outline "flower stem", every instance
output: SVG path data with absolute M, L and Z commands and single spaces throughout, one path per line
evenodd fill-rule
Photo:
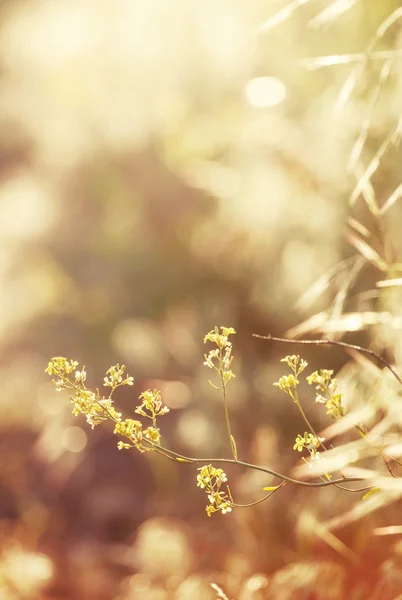
M 233 456 L 235 461 L 237 461 L 238 457 L 236 443 L 231 431 L 230 419 L 229 415 L 227 399 L 226 388 L 226 383 L 223 370 L 221 365 L 219 372 L 221 379 L 223 396 L 224 402 L 224 406 L 226 425 L 230 443 Z M 220 364 L 222 361 L 222 349 L 220 349 Z

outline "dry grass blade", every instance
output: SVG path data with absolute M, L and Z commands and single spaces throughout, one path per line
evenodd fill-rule
M 378 268 L 378 269 L 386 273 L 389 269 L 389 266 L 385 260 L 365 241 L 358 237 L 352 232 L 348 232 L 346 235 L 346 238 L 351 245 L 368 261 Z
M 353 360 L 357 364 L 366 372 L 365 376 L 371 380 L 380 381 L 384 375 L 383 371 L 379 367 L 360 352 L 352 348 L 347 348 L 346 350 Z
M 359 0 L 336 0 L 333 2 L 312 19 L 309 21 L 308 26 L 312 28 L 317 29 L 324 26 L 328 26 L 339 17 L 354 6 Z
M 377 30 L 375 35 L 373 39 L 373 43 L 375 43 L 385 35 L 388 30 L 398 19 L 402 18 L 402 7 L 399 7 L 388 16 L 381 24 Z
M 357 64 L 348 76 L 342 88 L 336 103 L 335 106 L 335 112 L 339 112 L 345 105 L 348 101 L 351 96 L 356 85 L 363 73 L 367 63 L 367 61 Z
M 402 196 L 402 182 L 394 191 L 389 197 L 381 208 L 380 211 L 380 215 L 382 215 L 392 207 Z
M 328 320 L 316 330 L 319 332 L 325 334 L 337 332 L 341 333 L 357 331 L 376 325 L 387 325 L 392 328 L 398 329 L 402 329 L 402 317 L 397 317 L 388 312 L 364 311 L 366 312 L 345 313 L 336 319 Z
M 386 370 L 382 369 L 366 356 L 359 351 L 352 348 L 346 348 L 347 352 L 361 369 L 365 380 L 371 389 L 371 393 L 374 397 L 374 402 L 369 402 L 368 406 L 378 411 L 378 398 L 381 398 L 381 409 L 385 416 L 375 425 L 371 429 L 369 434 L 365 435 L 366 440 L 371 440 L 388 433 L 390 429 L 401 422 L 399 407 L 399 398 L 394 388 L 395 380 L 388 376 L 391 374 L 399 381 L 398 389 L 402 383 L 389 368 L 389 365 Z M 364 422 L 366 418 L 355 421 L 355 424 Z M 340 426 L 344 419 L 340 422 L 335 424 Z M 370 397 L 365 399 L 369 401 Z
M 312 461 L 308 464 L 302 462 L 292 470 L 292 477 L 300 479 L 309 479 L 321 476 L 326 473 L 333 473 L 340 470 L 343 472 L 346 467 L 350 468 L 350 466 L 359 461 L 366 458 L 377 456 L 377 449 L 368 444 L 362 438 L 355 441 L 343 444 L 343 445 L 333 449 L 329 449 L 320 455 L 320 460 L 316 461 Z M 359 477 L 367 478 L 367 473 L 359 472 Z
M 379 215 L 379 207 L 373 185 L 370 180 L 363 180 L 364 168 L 360 162 L 352 169 L 357 181 L 362 180 L 362 185 L 361 194 L 369 210 L 373 216 L 377 218 Z
M 380 288 L 397 287 L 402 286 L 402 278 L 394 278 L 396 279 L 392 279 L 377 281 L 376 283 L 376 287 Z
M 373 52 L 376 44 L 386 33 L 389 29 L 398 19 L 402 17 L 402 8 L 398 8 L 381 23 L 368 45 L 365 52 L 361 53 L 320 57 L 304 61 L 305 66 L 310 69 L 316 69 L 328 66 L 357 62 L 357 64 L 347 78 L 342 88 L 335 106 L 335 111 L 340 111 L 348 101 L 364 71 L 370 59 L 392 59 L 402 56 L 401 50 L 390 50 Z
M 365 226 L 355 219 L 351 217 L 347 218 L 347 222 L 350 226 L 352 228 L 357 232 L 364 237 L 369 238 L 371 235 L 371 233 Z
M 380 490 L 379 492 L 366 499 L 368 500 L 358 502 L 353 508 L 345 513 L 328 520 L 324 525 L 331 531 L 344 527 L 366 517 L 366 516 L 379 509 L 383 509 L 387 506 L 399 500 L 402 495 L 402 491 L 398 490 Z
M 346 416 L 336 421 L 320 432 L 320 434 L 327 442 L 351 430 L 355 430 L 356 424 L 370 420 L 375 414 L 375 407 L 368 405 L 360 409 L 346 414 Z
M 381 39 L 396 20 L 402 16 L 401 10 L 397 9 L 382 22 L 367 47 L 365 55 L 365 60 L 359 65 L 357 65 L 347 79 L 342 89 L 336 105 L 336 109 L 339 110 L 345 105 L 354 89 L 357 82 L 363 73 L 369 59 L 372 55 L 372 52 L 377 42 Z
M 298 325 L 288 330 L 285 335 L 290 338 L 296 338 L 304 335 L 308 333 L 320 331 L 320 328 L 327 322 L 328 316 L 326 312 L 322 312 L 316 314 L 304 321 Z
M 381 293 L 379 289 L 372 289 L 357 293 L 357 294 L 352 297 L 354 304 L 356 307 L 356 311 L 364 312 L 364 311 L 373 309 L 375 301 L 378 299 Z
M 373 51 L 374 47 L 396 21 L 402 17 L 402 8 L 398 8 L 381 23 L 367 48 L 363 64 L 351 73 L 338 100 L 336 107 L 338 109 L 345 103 L 370 58 L 371 59 L 389 54 L 389 59 L 387 59 L 381 70 L 378 82 L 369 101 L 368 111 L 364 120 L 358 137 L 354 145 L 349 162 L 348 169 L 352 170 L 356 166 L 367 138 L 368 132 L 372 121 L 372 117 L 380 95 L 381 90 L 389 76 L 394 59 L 402 54 L 400 49 L 376 52 Z M 390 146 L 398 141 L 401 130 L 402 123 L 400 119 L 395 129 L 384 141 L 364 172 L 359 175 L 357 184 L 350 198 L 351 206 L 355 203 L 361 193 L 371 211 L 376 217 L 380 213 L 370 181 L 371 178 L 378 168 L 382 158 Z
M 352 257 L 339 262 L 331 269 L 330 269 L 312 284 L 301 296 L 296 303 L 295 308 L 298 310 L 306 310 L 312 306 L 328 288 L 332 280 L 341 273 L 341 272 L 354 266 L 356 262 L 356 257 Z
M 382 492 L 397 493 L 401 498 L 402 494 L 402 477 L 391 477 L 388 475 L 381 474 L 376 470 L 360 468 L 360 467 L 351 466 L 345 469 L 346 473 L 345 475 L 349 478 L 357 478 L 369 480 L 370 485 L 380 488 Z
M 343 54 L 320 56 L 306 59 L 301 59 L 298 64 L 310 70 L 315 70 L 326 67 L 355 63 L 365 63 L 367 60 L 367 56 L 366 52 L 361 52 L 357 53 Z M 395 50 L 382 50 L 370 53 L 369 59 L 374 60 L 385 60 L 398 58 L 402 58 L 402 49 L 397 49 Z
M 286 5 L 272 16 L 267 19 L 260 27 L 260 32 L 267 32 L 288 19 L 297 9 L 306 4 L 311 0 L 294 0 Z
M 383 157 L 390 147 L 398 143 L 402 129 L 402 114 L 395 128 L 385 139 L 373 158 L 370 162 L 361 178 L 359 180 L 350 197 L 350 204 L 353 204 L 357 199 L 366 185 L 378 168 Z
M 349 291 L 351 287 L 355 282 L 359 274 L 363 267 L 366 263 L 366 257 L 359 256 L 355 259 L 355 263 L 349 273 L 344 283 L 339 290 L 335 298 L 330 314 L 328 318 L 329 321 L 336 319 L 340 317 Z M 329 339 L 334 338 L 334 336 L 329 336 Z
M 312 532 L 336 552 L 348 560 L 354 562 L 358 561 L 358 556 L 347 546 L 332 533 L 328 529 L 325 525 L 317 520 L 311 511 L 305 511 L 300 515 L 298 524 L 299 534 L 301 534 L 305 530 L 310 536 Z
M 330 318 L 326 312 L 319 313 L 287 331 L 285 335 L 290 339 L 299 337 L 309 333 L 320 333 L 332 338 L 325 341 L 328 343 L 336 343 L 332 336 L 327 335 L 329 334 L 359 331 L 374 325 L 387 325 L 395 329 L 402 329 L 402 316 L 393 316 L 390 312 L 363 311 L 357 312 L 345 313 L 336 318 Z
M 366 310 L 368 311 L 344 313 L 335 319 L 330 319 L 327 313 L 323 312 L 319 313 L 288 330 L 285 335 L 290 339 L 299 337 L 309 333 L 321 333 L 327 335 L 330 333 L 344 333 L 352 331 L 359 331 L 375 325 L 387 325 L 395 329 L 402 329 L 402 317 L 393 315 L 389 312 L 379 312 Z M 336 342 L 336 340 L 328 339 L 326 343 Z
M 223 591 L 217 584 L 213 583 L 212 582 L 211 587 L 216 591 L 217 595 L 217 598 L 223 600 L 229 600 L 229 599 Z
M 392 526 L 378 527 L 374 529 L 373 533 L 378 536 L 391 535 L 401 535 L 402 533 L 402 526 L 399 526 L 396 525 Z
M 368 105 L 367 112 L 360 129 L 359 135 L 353 147 L 349 161 L 348 168 L 349 171 L 355 167 L 361 155 L 371 124 L 374 112 L 380 96 L 381 91 L 390 74 L 393 60 L 388 60 L 383 64 L 377 84 L 374 89 L 369 100 Z

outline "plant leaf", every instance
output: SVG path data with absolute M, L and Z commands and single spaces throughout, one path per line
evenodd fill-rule
M 382 488 L 376 487 L 369 491 L 363 496 L 362 500 L 364 500 L 373 494 L 378 492 Z

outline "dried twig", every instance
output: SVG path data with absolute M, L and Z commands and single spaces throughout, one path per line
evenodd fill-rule
M 389 370 L 402 386 L 402 379 L 385 359 L 375 352 L 369 349 L 352 344 L 334 340 L 323 339 L 317 340 L 297 340 L 275 337 L 269 334 L 266 336 L 256 334 L 252 336 L 260 339 L 271 340 L 276 342 L 303 345 L 334 345 L 349 349 L 355 350 L 373 357 L 380 362 L 383 366 Z

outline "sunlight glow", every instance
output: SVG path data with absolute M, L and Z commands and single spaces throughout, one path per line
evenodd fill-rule
M 285 99 L 286 93 L 286 88 L 283 82 L 274 77 L 257 77 L 249 81 L 246 86 L 245 92 L 248 102 L 253 106 L 261 108 L 265 108 L 275 106 L 281 103 Z
M 61 442 L 64 448 L 69 451 L 74 453 L 79 452 L 83 450 L 87 444 L 87 436 L 84 430 L 79 427 L 72 426 L 65 429 L 62 434 Z

